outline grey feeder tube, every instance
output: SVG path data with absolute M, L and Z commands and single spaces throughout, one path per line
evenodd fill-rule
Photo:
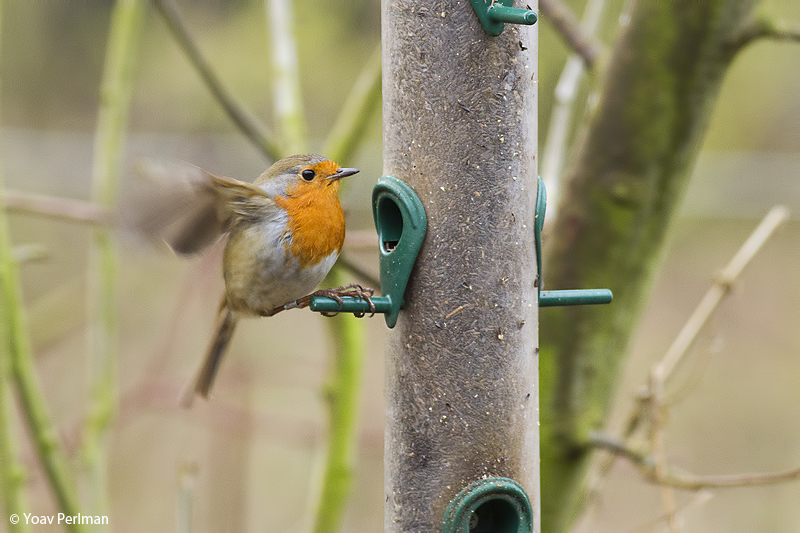
M 539 531 L 538 362 L 538 317 L 534 223 L 537 187 L 536 151 L 537 141 L 537 28 L 507 24 L 499 36 L 488 36 L 469 3 L 455 0 L 382 0 L 384 173 L 408 183 L 423 203 L 427 218 L 427 233 L 415 265 L 395 328 L 388 332 L 386 372 L 385 487 L 385 531 L 441 531 L 448 504 L 483 479 L 496 478 L 516 483 L 530 500 L 532 530 Z M 489 507 L 514 508 L 511 503 L 493 502 L 488 492 Z

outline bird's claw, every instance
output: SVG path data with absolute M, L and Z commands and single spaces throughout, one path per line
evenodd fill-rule
M 319 290 L 311 294 L 296 301 L 298 307 L 307 307 L 310 303 L 311 298 L 317 296 L 327 297 L 336 300 L 341 308 L 343 305 L 342 297 L 352 297 L 366 300 L 369 306 L 372 317 L 376 313 L 375 306 L 371 298 L 374 293 L 374 289 L 353 283 L 345 286 Z M 321 312 L 325 316 L 334 316 L 339 313 L 333 313 Z M 353 314 L 357 317 L 362 317 L 366 314 L 361 312 Z

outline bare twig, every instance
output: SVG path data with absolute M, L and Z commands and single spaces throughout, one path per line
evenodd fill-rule
M 216 100 L 243 134 L 269 159 L 274 160 L 281 159 L 281 147 L 274 134 L 237 100 L 233 95 L 223 84 L 199 49 L 189 32 L 177 8 L 172 0 L 154 0 L 154 4 L 166 23 L 173 36 Z
M 717 308 L 724 297 L 730 290 L 744 268 L 761 248 L 776 229 L 789 218 L 789 210 L 784 206 L 775 206 L 768 213 L 724 269 L 719 274 L 672 344 L 659 364 L 666 379 L 670 377 L 677 366 L 681 361 L 696 338 L 699 332 Z
M 800 467 L 786 471 L 773 473 L 748 473 L 728 475 L 698 475 L 673 469 L 663 478 L 654 478 L 653 481 L 657 483 L 670 486 L 678 489 L 694 491 L 708 489 L 732 488 L 775 484 L 800 480 Z
M 118 340 L 117 253 L 114 235 L 110 228 L 100 225 L 94 227 L 87 269 L 87 298 L 88 308 L 86 369 L 88 374 L 89 397 L 82 444 L 82 454 L 89 508 L 97 515 L 108 515 L 110 511 L 109 492 L 110 432 L 118 406 Z M 134 72 L 142 27 L 147 8 L 146 0 L 118 0 L 112 11 L 103 72 L 100 88 L 101 95 L 94 141 L 92 180 L 92 201 L 110 210 L 114 208 L 118 192 L 124 153 L 124 143 L 134 82 Z
M 592 69 L 602 51 L 602 44 L 597 41 L 591 31 L 586 31 L 571 10 L 559 0 L 539 0 L 539 9 L 546 19 L 551 22 L 557 31 L 572 50 L 580 56 L 587 68 Z
M 708 502 L 715 495 L 710 491 L 704 490 L 699 492 L 687 503 L 678 509 L 675 517 L 679 519 L 689 511 L 700 507 Z M 628 531 L 628 533 L 640 533 L 651 532 L 655 530 L 655 527 L 669 519 L 667 515 L 662 515 L 656 518 L 638 526 L 633 529 Z
M 765 16 L 760 16 L 752 19 L 737 32 L 731 40 L 729 47 L 733 54 L 739 51 L 746 46 L 758 40 L 763 39 L 791 42 L 800 42 L 800 23 L 787 22 L 774 20 Z
M 625 458 L 634 465 L 647 480 L 653 483 L 682 490 L 695 491 L 709 489 L 717 489 L 776 484 L 791 481 L 800 480 L 800 467 L 780 472 L 770 473 L 748 473 L 729 475 L 698 475 L 668 464 L 663 464 L 664 468 L 658 469 L 656 459 L 638 450 L 629 449 L 623 442 L 595 433 L 590 436 L 590 444 L 594 447 L 608 451 L 616 456 Z
M 657 479 L 663 479 L 666 475 L 668 468 L 664 438 L 665 415 L 663 403 L 663 396 L 664 376 L 660 367 L 656 366 L 651 372 L 649 385 L 650 395 L 649 399 L 650 415 L 650 445 L 654 458 L 653 472 Z M 676 519 L 677 506 L 672 488 L 666 485 L 661 485 L 660 491 L 668 528 L 671 533 L 678 531 L 678 527 Z
M 96 225 L 109 224 L 113 218 L 111 210 L 90 202 L 7 190 L 5 194 L 4 202 L 7 209 L 12 212 L 22 212 L 74 222 Z
M 719 275 L 688 320 L 662 359 L 653 369 L 665 383 L 669 380 L 677 366 L 681 362 L 704 325 L 719 305 L 722 299 L 728 292 L 745 267 L 779 226 L 789 218 L 789 210 L 783 206 L 777 206 L 772 208 Z M 593 445 L 608 449 L 615 454 L 603 459 L 598 466 L 589 491 L 591 500 L 596 501 L 606 478 L 615 461 L 615 457 L 620 454 L 619 450 L 625 448 L 627 442 L 646 418 L 645 412 L 652 399 L 652 391 L 647 387 L 643 387 L 644 391 L 637 400 L 626 419 L 619 448 L 615 450 L 597 440 L 593 440 Z M 637 457 L 627 457 L 635 462 Z
M 657 364 L 659 374 L 662 375 L 665 383 L 671 378 L 675 369 L 684 358 L 700 331 L 718 307 L 724 296 L 728 294 L 737 279 L 745 267 L 779 226 L 789 218 L 789 210 L 784 206 L 775 206 L 769 212 L 718 276 L 685 324 L 661 361 Z M 627 438 L 635 432 L 641 422 L 642 404 L 638 402 L 627 418 L 624 438 Z
M 550 118 L 548 130 L 543 150 L 540 173 L 547 187 L 549 200 L 549 220 L 554 220 L 557 212 L 561 178 L 570 130 L 572 114 L 579 85 L 585 73 L 585 61 L 578 53 L 573 53 L 567 60 L 556 87 L 554 96 L 555 102 Z M 591 34 L 596 31 L 606 0 L 589 0 L 586 5 L 581 25 L 586 33 Z

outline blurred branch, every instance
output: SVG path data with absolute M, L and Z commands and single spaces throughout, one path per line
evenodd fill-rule
M 179 483 L 176 506 L 176 533 L 190 533 L 194 530 L 193 525 L 193 516 L 194 502 L 199 468 L 196 462 L 188 460 L 184 460 L 179 467 L 178 476 Z
M 737 52 L 746 46 L 760 39 L 766 39 L 800 43 L 800 23 L 780 21 L 762 15 L 753 17 L 748 23 L 744 24 L 740 30 L 730 40 L 731 48 L 734 53 Z
M 117 330 L 118 324 L 116 280 L 117 268 L 117 257 L 113 235 L 110 228 L 99 226 L 94 230 L 94 244 L 89 251 L 88 282 L 88 363 L 90 398 L 82 445 L 82 451 L 91 505 L 91 514 L 110 515 L 108 470 L 109 466 L 108 433 L 117 410 Z M 95 136 L 93 170 L 93 202 L 107 209 L 112 209 L 118 193 L 118 184 L 124 152 L 124 136 L 128 117 L 133 84 L 133 75 L 140 31 L 147 7 L 146 0 L 118 0 L 112 10 L 103 76 L 100 88 L 101 99 Z
M 67 461 L 64 457 L 45 403 L 43 392 L 37 378 L 29 336 L 17 266 L 12 250 L 5 211 L 0 211 L 0 308 L 2 312 L 3 337 L 10 362 L 11 376 L 16 387 L 23 417 L 60 512 L 69 515 L 76 515 L 80 512 L 75 482 L 72 477 Z M 80 525 L 73 524 L 67 527 L 72 531 L 84 531 Z M 15 462 L 11 459 L 8 464 L 19 475 L 20 469 L 14 468 Z M 14 491 L 3 500 L 16 497 Z M 9 488 L 8 484 L 6 479 L 3 487 Z M 3 188 L 0 184 L 0 196 Z M 12 471 L 6 475 L 14 475 Z
M 800 468 L 773 473 L 748 473 L 729 475 L 698 475 L 673 466 L 667 465 L 659 472 L 656 466 L 656 460 L 651 456 L 636 450 L 630 449 L 623 443 L 594 432 L 590 437 L 590 443 L 594 448 L 603 449 L 610 452 L 616 456 L 623 457 L 635 465 L 648 481 L 664 486 L 684 490 L 696 491 L 707 489 L 716 489 L 775 484 L 791 481 L 800 480 Z
M 668 462 L 664 440 L 665 412 L 663 405 L 664 383 L 663 377 L 659 372 L 659 367 L 655 367 L 651 373 L 650 386 L 650 393 L 651 401 L 647 404 L 650 408 L 649 414 L 651 422 L 649 440 L 654 459 L 653 464 L 653 472 L 656 479 L 664 479 L 669 469 Z M 663 507 L 665 512 L 667 525 L 670 533 L 675 533 L 677 529 L 676 518 L 677 506 L 674 493 L 671 487 L 663 484 L 659 487 Z
M 604 425 L 625 356 L 661 259 L 671 223 L 675 218 L 725 76 L 736 55 L 730 54 L 731 39 L 759 8 L 759 3 L 746 0 L 707 0 L 703 2 L 632 2 L 630 21 L 621 30 L 607 60 L 598 93 L 597 106 L 592 109 L 575 150 L 558 203 L 559 211 L 551 231 L 560 237 L 547 243 L 546 258 L 551 286 L 604 286 L 614 292 L 614 304 L 608 307 L 584 306 L 551 309 L 542 320 L 540 343 L 545 367 L 540 374 L 541 430 L 541 484 L 549 489 L 541 495 L 542 529 L 550 531 L 568 530 L 584 503 L 589 450 L 582 448 L 589 432 Z
M 337 265 L 342 268 L 349 271 L 369 285 L 371 288 L 376 289 L 380 288 L 380 282 L 379 278 L 364 269 L 359 265 L 351 260 L 345 255 L 341 255 L 337 261 Z
M 716 310 L 724 297 L 729 293 L 732 287 L 745 267 L 760 250 L 777 228 L 789 218 L 789 210 L 784 206 L 775 206 L 767 214 L 730 261 L 719 274 L 669 348 L 659 364 L 659 372 L 665 380 L 669 379 L 692 345 L 701 329 Z
M 690 501 L 676 510 L 675 519 L 681 522 L 683 517 L 688 511 L 696 509 L 704 505 L 711 500 L 714 494 L 710 491 L 706 490 L 702 490 L 697 492 Z M 662 515 L 643 524 L 641 524 L 628 531 L 628 533 L 651 533 L 658 530 L 658 526 L 662 523 L 668 520 L 669 516 Z
M 663 409 L 663 402 L 655 399 L 654 390 L 663 387 L 683 360 L 703 327 L 719 306 L 723 298 L 728 294 L 745 267 L 758 252 L 778 227 L 789 218 L 789 210 L 783 206 L 775 206 L 768 213 L 717 277 L 670 346 L 661 361 L 654 366 L 649 385 L 644 387 L 644 393 L 638 398 L 635 406 L 627 416 L 620 443 L 622 450 L 644 420 L 648 419 L 647 409 Z M 611 455 L 600 463 L 590 489 L 592 501 L 596 502 L 602 486 L 614 463 L 615 456 Z M 618 455 L 622 453 L 610 449 L 607 443 L 601 446 Z M 627 457 L 635 461 L 640 461 L 641 457 Z M 597 446 L 599 441 L 594 439 L 593 443 Z M 652 415 L 648 418 L 652 421 Z
M 591 69 L 595 66 L 596 62 L 602 51 L 602 44 L 598 42 L 591 31 L 586 31 L 568 6 L 558 0 L 539 0 L 539 10 L 554 27 L 566 43 L 576 54 L 580 56 L 587 68 Z
M 278 160 L 281 155 L 281 147 L 274 134 L 264 125 L 257 120 L 254 115 L 245 108 L 222 83 L 200 51 L 197 45 L 191 36 L 177 8 L 172 0 L 154 0 L 155 6 L 163 18 L 173 36 L 214 97 L 230 118 L 245 136 L 249 140 L 270 160 Z
M 30 243 L 21 245 L 15 246 L 12 253 L 15 261 L 19 264 L 42 262 L 48 257 L 48 253 L 47 249 L 44 245 L 37 243 Z
M 325 142 L 323 153 L 332 160 L 341 162 L 350 158 L 364 135 L 370 118 L 381 103 L 381 46 L 379 42 L 365 64 L 336 120 Z
M 15 513 L 19 516 L 29 509 L 24 490 L 26 470 L 18 458 L 14 422 L 14 403 L 10 387 L 12 372 L 11 348 L 12 344 L 11 331 L 3 325 L 0 329 L 0 483 L 2 498 L 0 509 L 2 516 L 7 517 Z M 11 282 L 10 277 L 16 277 L 14 270 L 19 262 L 16 249 L 12 250 L 7 234 L 6 213 L 0 209 L 0 286 L 5 297 L 7 287 Z M 0 324 L 11 325 L 9 303 L 4 297 L 0 307 Z M 10 530 L 15 533 L 32 531 L 32 527 L 25 521 L 20 520 L 17 524 L 10 523 Z M 2 185 L 0 187 L 0 199 L 3 199 Z M 2 13 L 2 3 L 0 3 L 0 16 Z
M 103 225 L 111 223 L 113 218 L 111 210 L 91 202 L 27 193 L 18 191 L 6 190 L 4 201 L 6 209 L 12 212 L 18 212 L 27 213 L 81 223 L 86 223 L 94 225 Z
M 325 392 L 329 410 L 329 438 L 327 456 L 320 501 L 315 518 L 314 532 L 339 532 L 352 482 L 356 455 L 361 384 L 365 357 L 365 336 L 364 327 L 354 315 L 346 313 L 335 317 L 329 322 L 334 343 L 334 368 Z M 325 280 L 334 287 L 348 283 L 339 269 L 334 269 Z
M 380 105 L 381 99 L 381 46 L 379 42 L 367 60 L 359 76 L 353 86 L 324 144 L 323 153 L 332 160 L 342 162 L 350 158 L 362 139 L 371 116 Z M 380 280 L 344 255 L 341 255 L 337 263 L 338 267 L 348 270 L 374 288 L 380 288 Z M 346 248 L 375 248 L 377 244 L 376 235 L 371 231 L 356 231 L 347 233 Z
M 269 33 L 271 37 L 272 63 L 274 71 L 274 96 L 275 114 L 284 155 L 288 155 L 307 151 L 308 142 L 302 102 L 302 94 L 299 77 L 298 58 L 293 33 L 293 20 L 291 0 L 265 0 Z
M 557 213 L 561 178 L 567 146 L 575 101 L 579 86 L 585 72 L 586 63 L 583 57 L 575 53 L 568 57 L 556 87 L 554 96 L 555 103 L 551 114 L 541 160 L 541 169 L 540 173 L 545 183 L 550 200 L 548 220 L 554 220 Z M 589 34 L 593 34 L 596 30 L 605 4 L 605 0 L 589 0 L 586 4 L 582 22 L 579 27 Z
M 0 340 L 3 344 L 0 350 L 0 464 L 0 470 L 5 516 L 14 513 L 20 514 L 26 510 L 22 488 L 24 484 L 24 471 L 17 460 L 13 444 L 11 430 L 12 407 L 6 385 L 11 378 L 16 388 L 22 415 L 55 499 L 58 510 L 68 515 L 76 515 L 79 511 L 77 490 L 48 413 L 42 390 L 36 375 L 17 264 L 14 257 L 5 208 L 0 210 L 0 319 Z M 19 524 L 10 526 L 17 531 L 28 530 L 27 524 L 22 526 L 21 519 Z M 0 205 L 4 205 L 4 188 L 0 177 Z M 70 531 L 83 531 L 81 525 L 71 525 Z
M 13 422 L 14 405 L 10 388 L 10 364 L 8 346 L 8 339 L 2 338 L 3 347 L 0 351 L 0 484 L 2 496 L 1 514 L 6 517 L 15 513 L 20 515 L 29 509 L 26 499 L 24 490 L 26 475 L 26 470 L 18 459 Z M 10 531 L 15 532 L 32 531 L 31 526 L 25 520 L 18 523 L 10 525 Z

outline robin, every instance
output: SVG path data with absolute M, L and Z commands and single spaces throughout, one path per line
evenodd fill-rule
M 195 377 L 181 393 L 181 405 L 190 406 L 195 395 L 208 396 L 221 361 L 239 320 L 244 317 L 271 316 L 283 310 L 307 306 L 312 295 L 362 297 L 368 300 L 373 291 L 356 285 L 312 292 L 322 281 L 336 262 L 345 239 L 345 218 L 338 196 L 341 179 L 357 173 L 358 169 L 341 167 L 331 160 L 316 154 L 301 154 L 278 160 L 251 184 L 225 177 L 217 176 L 196 168 L 190 212 L 174 206 L 173 212 L 184 220 L 172 225 L 172 234 L 164 237 L 174 250 L 181 254 L 193 253 L 213 243 L 227 230 L 228 237 L 223 256 L 224 292 L 206 355 Z

